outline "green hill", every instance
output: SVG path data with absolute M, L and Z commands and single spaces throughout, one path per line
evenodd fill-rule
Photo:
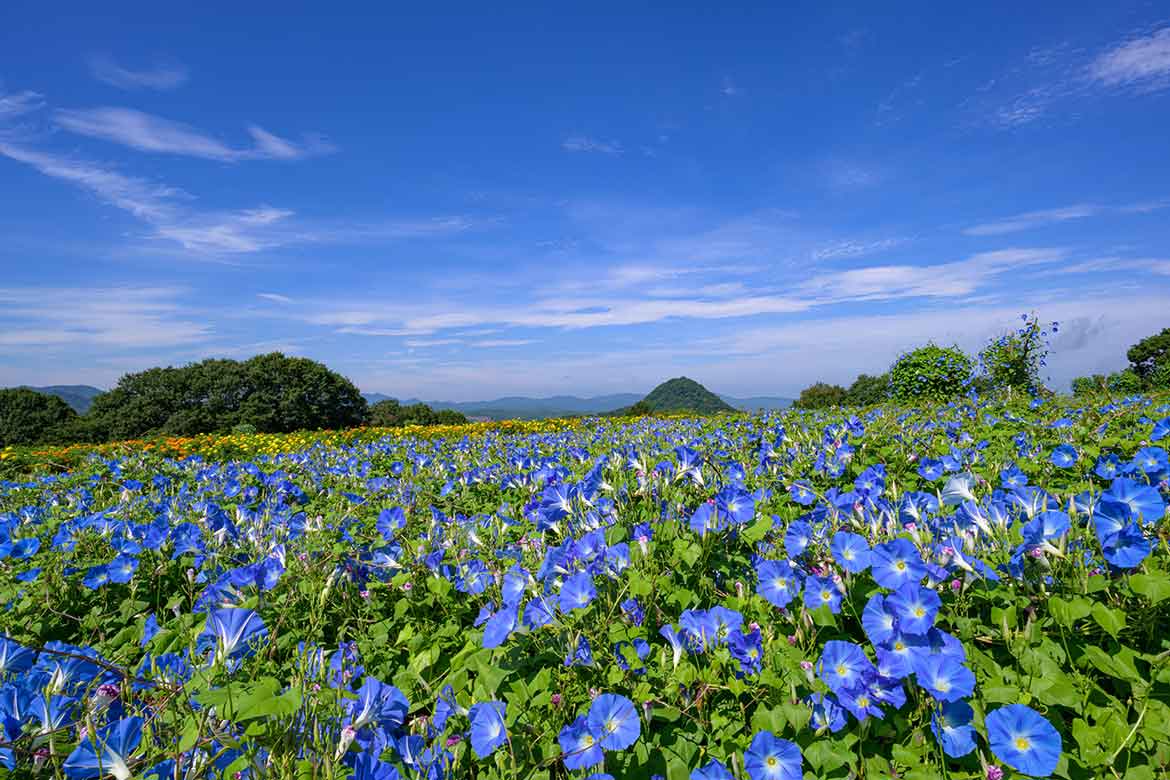
M 644 398 L 633 406 L 620 409 L 610 413 L 614 416 L 643 412 L 692 412 L 700 414 L 712 414 L 722 412 L 733 412 L 737 410 L 697 382 L 686 377 L 677 377 L 664 382 L 656 387 Z

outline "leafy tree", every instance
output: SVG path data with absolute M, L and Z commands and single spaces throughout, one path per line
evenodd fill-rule
M 1049 346 L 1048 341 L 1048 330 L 1041 324 L 1036 315 L 1020 315 L 1024 323 L 1017 329 L 992 340 L 979 354 L 980 367 L 993 389 L 1011 389 L 1021 391 L 1036 391 L 1041 385 L 1040 370 L 1046 363 Z M 1054 322 L 1050 327 L 1054 333 L 1058 331 L 1059 324 Z
M 802 390 L 798 398 L 794 401 L 793 406 L 800 409 L 823 409 L 843 405 L 846 400 L 847 390 L 839 385 L 831 385 L 823 382 L 819 382 Z
M 722 412 L 734 412 L 734 408 L 699 383 L 687 377 L 677 377 L 662 383 L 653 389 L 642 401 L 655 412 L 672 411 L 688 411 L 703 414 L 712 414 Z
M 1095 374 L 1091 376 L 1076 377 L 1072 381 L 1072 391 L 1074 395 L 1080 397 L 1089 396 L 1108 391 L 1107 377 L 1102 374 Z
M 890 392 L 890 384 L 889 373 L 875 376 L 864 374 L 859 375 L 846 391 L 844 404 L 852 406 L 866 406 L 881 403 L 889 398 Z
M 395 427 L 402 424 L 402 407 L 397 399 L 386 399 L 373 404 L 369 409 L 368 423 L 376 427 Z
M 933 344 L 929 344 L 902 355 L 890 370 L 891 395 L 899 401 L 910 402 L 921 400 L 948 400 L 961 394 L 971 380 L 973 371 L 972 359 L 957 347 L 944 348 Z
M 1141 376 L 1131 369 L 1124 369 L 1124 370 L 1112 373 L 1106 379 L 1106 385 L 1109 391 L 1116 394 L 1125 395 L 1134 395 L 1142 392 L 1143 388 L 1143 384 Z
M 58 397 L 23 388 L 0 389 L 0 446 L 58 442 L 71 423 L 79 416 L 67 403 Z
M 1127 357 L 1130 363 L 1130 369 L 1145 381 L 1149 379 L 1162 365 L 1170 365 L 1170 328 L 1165 328 L 1159 333 L 1146 338 L 1131 346 L 1127 352 Z
M 387 399 L 374 404 L 370 409 L 369 424 L 379 427 L 397 427 L 405 425 L 445 425 L 464 424 L 468 422 L 466 416 L 455 410 L 446 409 L 435 410 L 422 402 L 403 407 L 396 399 Z
M 363 423 L 367 409 L 365 400 L 353 383 L 319 363 L 305 358 L 287 357 L 277 352 L 243 361 L 212 359 L 182 367 L 155 368 L 123 376 L 112 390 L 96 397 L 86 418 L 98 438 L 106 440 L 135 438 L 159 433 L 178 435 L 229 431 L 245 424 L 260 432 L 287 432 L 296 430 L 352 427 Z

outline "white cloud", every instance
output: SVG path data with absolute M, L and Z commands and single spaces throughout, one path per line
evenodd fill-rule
M 1120 206 L 1105 206 L 1094 204 L 1080 204 L 1064 207 L 1023 213 L 991 222 L 974 225 L 963 230 L 964 234 L 972 236 L 993 236 L 1019 232 L 1039 227 L 1114 213 L 1127 214 L 1146 214 L 1170 206 L 1169 201 L 1150 201 Z
M 971 226 L 963 230 L 964 234 L 974 236 L 985 236 L 1000 235 L 1023 231 L 1044 225 L 1091 217 L 1101 213 L 1102 208 L 1092 204 L 1080 204 L 1067 207 L 1027 212 L 1000 220 Z
M 333 151 L 332 147 L 319 141 L 311 140 L 299 145 L 256 126 L 248 128 L 255 144 L 248 148 L 236 148 L 187 125 L 132 109 L 112 107 L 74 110 L 61 109 L 54 113 L 56 124 L 70 132 L 119 144 L 145 152 L 180 155 L 225 162 L 270 159 L 290 160 Z
M 489 339 L 471 342 L 471 346 L 482 348 L 502 348 L 522 346 L 537 343 L 532 339 Z
M 903 238 L 889 238 L 866 241 L 849 239 L 834 242 L 815 249 L 811 253 L 812 259 L 819 261 L 859 257 L 882 252 L 905 244 L 910 240 Z
M 184 66 L 176 64 L 159 64 L 144 70 L 133 70 L 122 67 L 107 55 L 95 55 L 89 59 L 89 65 L 92 75 L 100 81 L 124 89 L 137 89 L 144 88 L 158 90 L 167 90 L 176 88 L 186 82 L 190 73 Z
M 606 141 L 583 136 L 571 136 L 563 141 L 562 146 L 565 150 L 573 152 L 595 152 L 613 155 L 621 155 L 624 150 L 620 142 L 612 140 Z
M 42 96 L 37 93 L 29 91 L 24 91 L 17 93 L 0 93 L 0 120 L 5 120 L 36 111 L 45 106 Z
M 1170 27 L 1165 27 L 1148 35 L 1132 38 L 1099 55 L 1089 66 L 1088 73 L 1091 79 L 1106 87 L 1131 87 L 1143 90 L 1154 90 L 1170 87 Z
M 292 298 L 280 294 L 272 293 L 258 293 L 257 297 L 277 303 L 286 304 L 294 303 Z
M 211 327 L 177 302 L 181 290 L 160 287 L 64 288 L 0 288 L 0 345 L 12 349 L 67 348 L 79 346 L 103 347 L 109 349 L 135 349 L 193 344 L 206 340 L 212 333 Z

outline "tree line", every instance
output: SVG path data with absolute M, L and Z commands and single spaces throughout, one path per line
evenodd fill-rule
M 450 410 L 435 410 L 421 403 L 403 406 L 393 399 L 370 405 L 351 381 L 313 360 L 271 353 L 244 360 L 210 359 L 180 367 L 153 368 L 123 376 L 114 388 L 97 396 L 86 414 L 79 414 L 60 398 L 25 388 L 0 389 L 0 446 L 29 444 L 96 443 L 162 435 L 185 436 L 206 433 L 274 433 L 301 430 L 338 429 L 367 425 L 384 426 L 451 424 L 467 422 L 463 414 Z
M 1059 322 L 1044 324 L 1034 315 L 1023 315 L 1020 327 L 993 339 L 974 357 L 955 347 L 941 347 L 932 343 L 901 355 L 888 372 L 877 376 L 862 374 L 847 388 L 841 385 L 818 382 L 804 389 L 793 405 L 797 408 L 816 409 L 844 406 L 866 406 L 892 400 L 911 403 L 923 400 L 948 400 L 973 391 L 980 394 L 1003 391 L 1013 391 L 1044 395 L 1052 392 L 1042 384 L 1040 374 L 1046 364 L 1051 336 L 1059 332 Z M 1081 396 L 1105 393 L 1123 395 L 1170 389 L 1170 327 L 1131 346 L 1126 354 L 1130 366 L 1111 374 L 1075 378 L 1072 382 L 1073 395 Z

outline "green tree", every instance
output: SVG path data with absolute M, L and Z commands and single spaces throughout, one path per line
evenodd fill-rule
M 844 405 L 847 393 L 846 389 L 839 385 L 831 385 L 823 382 L 819 382 L 802 390 L 798 398 L 794 401 L 793 406 L 799 409 L 822 409 Z
M 368 421 L 371 426 L 380 427 L 396 427 L 402 425 L 402 407 L 397 399 L 386 399 L 373 404 L 369 409 Z
M 59 442 L 78 415 L 67 403 L 58 397 L 23 388 L 0 389 L 0 446 Z
M 241 404 L 238 422 L 252 424 L 261 432 L 286 432 L 316 429 L 337 429 L 359 426 L 365 422 L 368 409 L 367 402 L 353 383 L 319 363 L 306 358 L 291 357 L 276 352 L 254 357 L 242 364 L 246 387 Z
M 1130 369 L 1145 381 L 1163 365 L 1170 364 L 1170 328 L 1165 328 L 1159 333 L 1148 337 L 1131 346 L 1127 352 L 1127 357 L 1130 363 Z
M 933 344 L 929 344 L 902 355 L 890 370 L 891 394 L 897 400 L 907 402 L 922 400 L 949 400 L 961 394 L 972 378 L 973 363 L 970 357 L 957 347 L 944 348 Z
M 1143 388 L 1143 382 L 1141 376 L 1132 369 L 1124 369 L 1124 370 L 1112 373 L 1106 379 L 1106 385 L 1109 391 L 1115 394 L 1126 395 L 1134 395 L 1142 392 Z
M 1097 394 L 1106 392 L 1108 390 L 1107 377 L 1102 374 L 1095 374 L 1091 376 L 1076 377 L 1072 381 L 1072 391 L 1074 395 L 1079 397 L 1090 396 Z
M 881 403 L 889 398 L 890 390 L 890 382 L 888 373 L 875 376 L 864 374 L 859 375 L 846 391 L 844 404 L 851 406 L 866 406 Z

